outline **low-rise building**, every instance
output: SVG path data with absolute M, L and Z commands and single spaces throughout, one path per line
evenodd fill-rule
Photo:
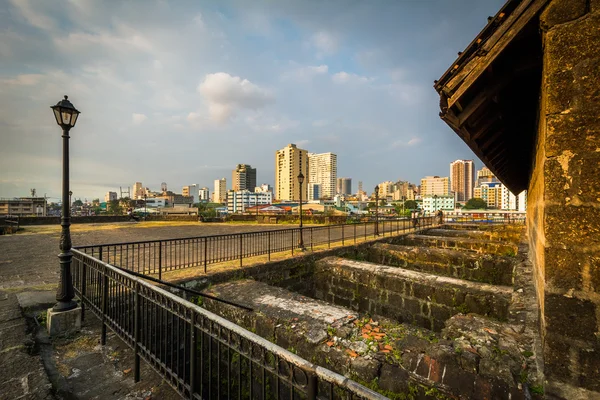
M 273 194 L 270 192 L 251 192 L 247 190 L 242 191 L 229 191 L 227 194 L 227 210 L 229 214 L 236 213 L 242 213 L 246 212 L 246 209 L 253 206 L 262 205 L 271 205 Z
M 43 197 L 21 197 L 19 198 L 0 198 L 0 215 L 32 216 L 47 216 L 47 200 Z
M 116 192 L 108 191 L 105 196 L 104 201 L 108 203 L 108 202 L 113 201 L 118 199 L 117 194 Z
M 455 208 L 455 195 L 427 195 L 422 197 L 422 210 L 427 213 L 434 213 L 440 210 L 445 211 L 453 211 Z

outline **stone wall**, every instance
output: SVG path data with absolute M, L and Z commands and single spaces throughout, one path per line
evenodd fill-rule
M 541 15 L 540 21 L 544 44 L 543 77 L 536 151 L 528 195 L 528 232 L 538 300 L 541 314 L 540 327 L 544 357 L 544 370 L 547 394 L 567 399 L 600 399 L 600 118 L 600 0 L 552 0 Z
M 483 254 L 502 255 L 516 255 L 518 249 L 518 245 L 508 242 L 498 242 L 486 240 L 480 240 L 468 238 L 453 237 L 435 236 L 420 234 L 416 235 L 409 235 L 396 239 L 394 243 L 412 246 L 425 246 L 443 249 L 466 251 Z
M 515 257 L 492 256 L 487 254 L 468 253 L 445 249 L 427 248 L 385 244 L 376 244 L 368 249 L 366 261 L 414 270 L 478 282 L 488 283 L 495 285 L 512 285 L 515 265 Z
M 362 312 L 394 319 L 401 322 L 411 323 L 436 331 L 441 331 L 446 321 L 452 316 L 459 313 L 475 313 L 495 318 L 503 321 L 507 320 L 512 289 L 484 284 L 474 283 L 447 277 L 441 277 L 403 269 L 333 257 L 319 260 L 315 265 L 314 278 L 315 293 L 313 297 Z

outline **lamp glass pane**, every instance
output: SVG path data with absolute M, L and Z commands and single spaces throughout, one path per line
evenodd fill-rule
M 53 108 L 53 110 L 57 124 L 60 125 L 62 125 L 62 120 L 60 112 L 61 111 L 57 108 Z
M 71 117 L 71 121 L 70 126 L 73 127 L 74 127 L 79 114 L 78 112 L 73 112 L 73 113 Z
M 61 110 L 62 119 L 62 123 L 65 125 L 70 125 L 71 121 L 71 112 L 63 109 L 64 110 Z

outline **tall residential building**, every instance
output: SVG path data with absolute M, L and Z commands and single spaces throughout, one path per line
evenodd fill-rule
M 430 195 L 446 196 L 450 194 L 449 183 L 449 177 L 428 176 L 420 180 L 421 184 L 420 195 L 423 197 Z
M 363 191 L 363 183 L 362 181 L 358 181 L 358 188 L 357 193 L 359 193 Z
M 201 187 L 203 188 L 199 189 L 199 201 L 203 201 L 206 202 L 210 200 L 209 191 L 210 190 L 206 187 Z
M 252 168 L 250 165 L 244 164 L 238 164 L 235 170 L 232 171 L 232 190 L 235 191 L 247 190 L 252 191 L 256 186 L 256 168 Z
M 141 182 L 135 182 L 133 186 L 133 190 L 131 194 L 131 198 L 134 199 L 142 199 L 143 197 L 144 191 L 144 187 L 143 187 Z
M 192 203 L 196 201 L 198 199 L 199 195 L 199 185 L 197 184 L 193 184 L 188 186 L 184 186 L 182 189 L 182 194 L 183 196 L 192 197 Z
M 380 198 L 384 198 L 392 195 L 394 188 L 394 182 L 390 181 L 386 181 L 378 184 L 378 195 Z
M 480 185 L 474 188 L 474 197 L 483 199 L 486 203 L 488 208 L 497 209 L 502 209 L 503 198 L 508 198 L 508 196 L 504 196 L 503 193 L 508 190 L 499 182 L 485 182 Z
M 337 167 L 337 155 L 330 152 L 321 154 L 309 153 L 308 156 L 308 178 L 307 182 L 321 185 L 321 197 L 332 198 L 336 193 Z
M 303 190 L 302 198 L 307 199 L 308 175 L 308 151 L 300 149 L 294 144 L 289 144 L 284 148 L 275 152 L 275 196 L 277 200 L 288 201 L 298 200 L 300 197 L 300 190 L 297 178 L 301 171 L 305 177 L 305 180 L 302 186 Z
M 456 201 L 463 202 L 467 201 L 473 197 L 473 189 L 475 185 L 475 172 L 473 160 L 455 160 L 450 165 L 450 171 L 451 191 L 455 193 Z
M 117 200 L 117 194 L 116 192 L 108 191 L 105 196 L 104 201 L 108 203 L 109 202 L 115 200 Z
M 227 197 L 227 191 L 226 178 L 222 178 L 214 181 L 213 202 L 218 203 L 223 203 L 226 201 Z
M 337 187 L 336 192 L 337 194 L 348 195 L 352 194 L 352 182 L 351 178 L 337 178 Z

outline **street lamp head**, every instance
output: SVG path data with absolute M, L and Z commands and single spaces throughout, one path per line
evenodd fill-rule
M 69 130 L 74 127 L 80 111 L 78 111 L 68 99 L 68 95 L 65 95 L 63 100 L 59 101 L 56 105 L 50 107 L 53 109 L 54 114 L 57 124 L 65 130 Z
M 301 171 L 300 173 L 297 178 L 298 178 L 298 182 L 301 184 L 303 184 L 304 180 L 304 176 Z
M 377 184 L 374 189 L 375 195 L 377 197 L 379 193 L 379 187 Z

